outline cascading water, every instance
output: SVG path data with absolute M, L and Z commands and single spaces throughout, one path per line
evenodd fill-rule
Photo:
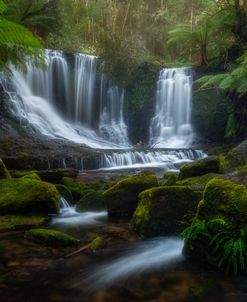
M 179 164 L 190 161 L 204 158 L 207 156 L 200 150 L 193 150 L 189 149 L 187 150 L 171 150 L 163 151 L 165 150 L 147 151 L 134 151 L 118 152 L 114 152 L 110 154 L 103 154 L 99 166 L 102 169 L 111 169 L 111 170 L 123 168 L 160 167 L 164 168 L 166 170 L 178 170 Z
M 191 93 L 192 79 L 191 69 L 187 68 L 172 68 L 170 69 L 162 69 L 159 75 L 159 79 L 157 83 L 155 116 L 151 119 L 150 130 L 150 141 L 149 143 L 151 147 L 159 148 L 178 148 L 190 146 L 193 140 L 193 132 L 191 124 Z
M 112 147 L 117 148 L 130 146 L 127 133 L 127 127 L 124 121 L 123 115 L 124 91 L 113 85 L 104 76 L 104 80 L 100 80 L 98 85 L 96 73 L 97 61 L 97 57 L 80 54 L 75 54 L 68 58 L 63 52 L 57 51 L 46 51 L 46 57 L 47 69 L 43 70 L 28 64 L 26 74 L 12 68 L 13 77 L 9 80 L 2 73 L 1 78 L 1 83 L 5 91 L 9 94 L 10 102 L 12 103 L 13 113 L 21 119 L 27 120 L 30 124 L 37 132 L 52 138 L 63 138 L 95 148 L 107 148 Z M 96 96 L 100 93 L 100 97 Z

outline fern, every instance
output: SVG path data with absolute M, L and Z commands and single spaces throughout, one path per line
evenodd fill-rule
M 44 61 L 41 42 L 27 29 L 21 25 L 11 22 L 0 16 L 0 68 L 6 70 L 10 73 L 9 65 L 10 63 L 15 66 L 25 70 L 26 64 L 28 62 L 37 65 L 43 65 Z M 0 1 L 0 12 L 3 14 L 6 7 L 1 0 Z
M 245 232 L 242 228 L 237 234 L 232 231 L 224 231 L 220 232 L 214 236 L 210 243 L 210 246 L 213 247 L 213 253 L 217 262 L 218 267 L 222 268 L 224 265 L 226 272 L 233 272 L 237 274 L 239 270 L 243 270 L 245 268 L 246 260 L 247 249 L 246 240 L 246 236 Z

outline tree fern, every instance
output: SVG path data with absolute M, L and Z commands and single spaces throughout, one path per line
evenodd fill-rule
M 37 65 L 43 63 L 42 47 L 41 43 L 29 30 L 22 26 L 13 22 L 11 22 L 3 18 L 3 12 L 6 7 L 3 2 L 0 0 L 0 8 L 1 12 L 0 17 L 0 68 L 10 71 L 8 65 L 12 64 L 17 67 L 24 69 L 27 61 Z

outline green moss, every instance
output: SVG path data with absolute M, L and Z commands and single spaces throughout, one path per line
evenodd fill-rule
M 140 200 L 132 219 L 131 224 L 136 231 L 141 235 L 145 237 L 164 235 L 176 233 L 182 228 L 180 224 L 185 215 L 196 211 L 197 205 L 202 196 L 201 192 L 194 191 L 188 187 L 171 186 L 169 187 L 163 187 L 153 188 L 142 192 L 139 196 Z
M 15 230 L 26 229 L 31 227 L 40 226 L 44 224 L 48 221 L 48 216 L 38 215 L 9 215 L 5 216 L 0 216 L 0 232 L 5 231 Z
M 246 264 L 246 247 L 245 243 L 247 238 L 247 190 L 246 186 L 237 184 L 232 181 L 214 178 L 207 185 L 203 195 L 203 199 L 198 204 L 196 217 L 188 227 L 182 232 L 185 239 L 185 252 L 191 256 L 202 261 L 206 261 L 215 266 L 220 267 L 228 271 L 233 271 L 236 273 L 239 269 L 243 269 Z
M 64 197 L 71 205 L 73 202 L 73 197 L 70 191 L 67 187 L 63 185 L 58 184 L 56 185 L 55 185 L 57 190 L 63 198 Z
M 26 231 L 24 236 L 28 239 L 35 242 L 39 243 L 43 245 L 58 247 L 61 246 L 68 246 L 72 245 L 79 244 L 79 240 L 69 235 L 56 230 L 50 229 L 31 229 L 33 230 Z
M 35 173 L 38 174 L 38 171 L 36 170 L 26 170 L 22 171 L 18 170 L 10 170 L 10 173 L 13 178 L 20 178 L 27 175 Z
M 103 237 L 99 236 L 95 237 L 97 238 L 94 238 L 90 244 L 90 249 L 94 251 L 102 248 L 105 247 L 106 243 L 105 239 Z
M 176 185 L 189 186 L 193 189 L 196 190 L 204 190 L 205 187 L 210 180 L 216 177 L 218 177 L 221 175 L 213 173 L 210 173 L 202 176 L 187 178 L 186 179 L 179 181 L 177 181 Z
M 180 178 L 181 180 L 186 178 L 198 176 L 201 176 L 205 174 L 212 173 L 218 173 L 219 171 L 220 166 L 218 157 L 210 156 L 210 157 L 200 160 L 199 160 L 189 163 L 182 165 L 180 172 Z
M 204 194 L 203 200 L 204 200 L 203 208 L 199 209 L 198 215 L 204 218 L 209 219 L 220 216 L 224 217 L 228 221 L 229 221 L 237 227 L 247 226 L 247 190 L 244 185 L 240 185 L 228 180 L 216 179 L 212 179 L 207 185 L 205 189 Z
M 175 185 L 177 181 L 179 178 L 179 172 L 175 172 L 169 171 L 164 174 L 164 179 L 167 180 L 166 186 L 167 185 Z
M 63 177 L 61 183 L 62 184 L 68 188 L 72 195 L 75 202 L 81 199 L 84 193 L 85 187 L 75 179 L 68 177 Z
M 120 181 L 112 187 L 103 193 L 108 211 L 110 216 L 123 216 L 132 214 L 136 208 L 138 201 L 138 197 L 139 193 L 150 188 L 158 186 L 156 175 L 153 173 L 145 172 L 147 173 L 142 173 L 138 175 L 126 177 Z
M 41 182 L 41 180 L 38 174 L 34 172 L 30 172 L 32 173 L 27 174 L 24 176 L 22 177 L 25 179 L 29 179 L 40 180 Z
M 57 213 L 59 209 L 59 200 L 60 196 L 56 189 L 54 185 L 34 179 L 27 179 L 21 178 L 19 179 L 12 179 L 0 180 L 0 214 L 25 213 Z
M 237 146 L 229 151 L 226 156 L 225 159 L 225 160 L 227 163 L 227 167 L 229 168 L 233 168 L 245 165 L 246 163 L 247 165 L 247 140 L 245 140 Z
M 0 159 L 0 179 L 7 179 L 11 178 L 10 174 L 3 162 L 1 158 Z
M 101 191 L 90 190 L 83 196 L 77 204 L 76 206 L 76 210 L 79 212 L 94 210 L 98 210 L 106 208 L 105 207 L 104 199 L 103 194 L 103 192 Z

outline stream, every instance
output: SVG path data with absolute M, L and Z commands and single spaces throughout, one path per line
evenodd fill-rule
M 86 250 L 76 254 L 66 255 L 59 255 L 52 259 L 50 249 L 34 246 L 30 242 L 23 240 L 23 233 L 17 232 L 8 236 L 2 238 L 2 244 L 5 244 L 4 238 L 9 242 L 10 251 L 19 250 L 10 268 L 15 270 L 15 264 L 18 268 L 12 277 L 1 276 L 0 294 L 4 302 L 25 301 L 32 302 L 41 301 L 106 302 L 149 301 L 147 302 L 172 301 L 197 301 L 214 302 L 221 301 L 238 302 L 247 301 L 247 280 L 245 276 L 232 277 L 216 271 L 209 267 L 192 263 L 182 254 L 183 242 L 179 237 L 161 237 L 142 241 L 129 227 L 129 221 L 124 219 L 112 220 L 108 219 L 106 211 L 77 213 L 74 208 L 63 202 L 60 213 L 57 217 L 53 217 L 50 223 L 52 227 L 64 231 L 81 239 L 94 234 L 104 236 L 109 243 L 106 247 L 95 251 Z M 16 263 L 19 259 L 28 263 L 20 268 Z M 21 252 L 21 248 L 26 250 Z

